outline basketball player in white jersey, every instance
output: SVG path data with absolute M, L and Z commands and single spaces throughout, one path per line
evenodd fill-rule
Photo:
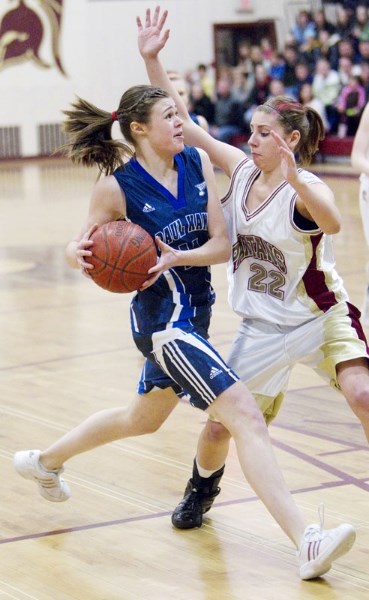
M 362 115 L 354 140 L 351 157 L 352 166 L 361 173 L 360 179 L 359 204 L 364 233 L 366 242 L 369 248 L 369 103 L 367 103 Z M 367 279 L 365 289 L 362 311 L 362 316 L 364 323 L 369 324 L 369 263 L 367 263 Z
M 239 149 L 220 142 L 193 125 L 180 98 L 175 93 L 157 56 L 167 41 L 170 30 L 163 30 L 167 14 L 156 9 L 151 21 L 150 11 L 146 12 L 145 28 L 139 24 L 139 46 L 151 82 L 171 92 L 184 123 L 185 142 L 204 148 L 213 162 L 230 177 L 230 187 L 223 203 L 233 253 L 228 264 L 229 298 L 231 307 L 242 319 L 230 353 L 229 363 L 254 395 L 268 423 L 276 416 L 283 400 L 292 368 L 298 362 L 309 365 L 328 382 L 342 392 L 361 424 L 369 441 L 369 384 L 368 347 L 359 319 L 360 313 L 350 302 L 342 281 L 335 269 L 331 235 L 340 230 L 340 218 L 332 191 L 318 177 L 296 166 L 295 154 L 303 165 L 308 165 L 324 134 L 323 122 L 317 112 L 289 98 L 277 97 L 256 108 L 251 122 L 250 159 Z M 223 473 L 230 435 L 220 423 L 208 420 L 199 440 L 192 477 L 188 482 L 183 499 L 172 514 L 172 521 L 175 527 L 184 529 L 201 526 L 203 513 L 208 511 L 220 490 L 218 485 Z

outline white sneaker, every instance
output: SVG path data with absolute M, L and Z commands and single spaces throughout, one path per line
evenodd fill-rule
M 17 452 L 14 457 L 14 467 L 19 474 L 26 479 L 30 479 L 34 481 L 38 484 L 40 494 L 46 499 L 53 502 L 60 502 L 68 500 L 71 494 L 69 486 L 60 475 L 63 471 L 63 468 L 58 470 L 48 471 L 40 464 L 39 459 L 41 452 L 40 450 L 29 450 Z
M 332 567 L 332 562 L 348 552 L 353 545 L 356 537 L 356 533 L 353 527 L 349 524 L 342 524 L 334 529 L 326 530 L 323 529 L 323 518 L 321 518 L 321 525 L 315 524 L 308 526 L 305 530 L 302 543 L 298 552 L 298 557 L 300 565 L 299 570 L 301 579 L 307 580 L 319 577 L 328 571 Z

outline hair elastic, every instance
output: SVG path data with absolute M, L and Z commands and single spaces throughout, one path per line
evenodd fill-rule
M 113 122 L 118 120 L 118 118 L 117 111 L 113 111 L 111 114 L 112 120 Z

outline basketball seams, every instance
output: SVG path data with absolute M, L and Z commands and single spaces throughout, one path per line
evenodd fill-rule
M 119 240 L 120 244 L 119 247 L 120 251 L 117 255 L 114 263 L 109 265 L 111 268 L 111 272 L 107 282 L 107 288 L 110 289 L 110 287 L 117 270 L 120 274 L 123 269 L 116 267 L 123 254 L 129 241 L 129 236 L 133 228 L 131 223 L 125 221 L 126 225 L 126 231 L 123 233 L 125 234 L 123 238 L 120 235 Z M 105 225 L 104 238 L 106 238 L 107 245 L 110 251 L 109 240 L 110 238 L 116 242 L 114 231 L 111 238 L 108 237 L 108 233 L 111 233 L 110 230 L 113 229 L 116 222 L 112 222 Z M 126 291 L 131 291 L 123 281 L 121 282 Z M 108 252 L 108 258 L 110 255 Z M 121 280 L 121 277 L 118 278 Z
M 157 249 L 151 236 L 137 224 L 126 221 L 114 221 L 101 226 L 92 236 L 94 243 L 92 250 L 93 256 L 91 261 L 95 268 L 91 272 L 91 277 L 100 287 L 113 292 L 127 293 L 137 290 L 147 278 L 147 270 L 155 265 L 157 260 Z

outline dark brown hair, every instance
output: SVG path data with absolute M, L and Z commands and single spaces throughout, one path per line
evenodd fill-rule
M 102 110 L 82 98 L 78 98 L 72 105 L 71 109 L 63 111 L 67 118 L 64 123 L 64 130 L 70 138 L 63 148 L 69 158 L 74 162 L 89 166 L 97 165 L 101 173 L 109 175 L 118 167 L 134 154 L 135 141 L 132 136 L 130 126 L 133 121 L 145 124 L 149 122 L 152 108 L 158 100 L 169 97 L 168 93 L 161 89 L 153 86 L 143 85 L 129 88 L 122 96 L 117 110 L 113 113 Z M 124 140 L 116 140 L 112 138 L 111 131 L 115 116 L 118 121 Z
M 301 164 L 306 166 L 310 164 L 314 155 L 318 151 L 320 142 L 325 136 L 325 131 L 322 119 L 317 111 L 310 107 L 302 105 L 294 99 L 286 96 L 278 96 L 268 100 L 263 104 L 258 106 L 256 110 L 275 115 L 277 121 L 286 133 L 290 133 L 294 130 L 300 131 L 300 140 L 294 151 L 299 155 Z

